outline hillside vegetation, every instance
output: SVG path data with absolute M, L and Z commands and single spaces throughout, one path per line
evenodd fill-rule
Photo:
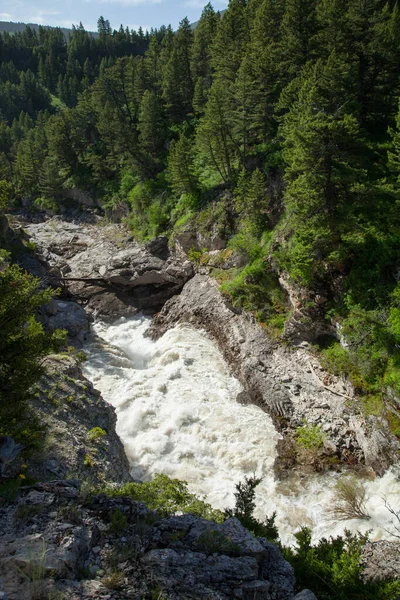
M 97 39 L 80 27 L 74 29 L 66 42 L 61 30 L 40 28 L 13 34 L 3 33 L 0 38 L 0 175 L 2 195 L 9 204 L 30 200 L 38 206 L 56 210 L 70 189 L 82 190 L 101 200 L 107 210 L 122 212 L 137 239 L 145 239 L 164 233 L 217 228 L 229 239 L 228 251 L 242 253 L 248 265 L 219 274 L 225 291 L 236 305 L 252 311 L 275 336 L 280 334 L 289 309 L 275 275 L 285 273 L 294 284 L 314 291 L 322 300 L 321 310 L 332 323 L 338 323 L 347 344 L 345 349 L 335 342 L 323 350 L 324 364 L 334 372 L 347 374 L 363 397 L 366 410 L 379 415 L 383 410 L 382 391 L 399 392 L 400 287 L 397 283 L 399 262 L 400 92 L 400 14 L 397 2 L 377 0 L 232 0 L 222 16 L 207 4 L 194 32 L 185 18 L 175 34 L 170 26 L 145 34 L 127 29 L 112 31 L 107 20 L 99 18 Z M 392 431 L 400 434 L 400 422 L 392 413 Z M 208 261 L 197 248 L 193 260 Z

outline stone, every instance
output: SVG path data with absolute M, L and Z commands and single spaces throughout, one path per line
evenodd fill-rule
M 219 531 L 227 537 L 232 544 L 237 544 L 240 550 L 240 554 L 245 555 L 252 556 L 260 560 L 264 557 L 266 553 L 265 549 L 259 541 L 246 529 L 243 526 L 237 518 L 231 517 L 226 520 L 219 528 Z
M 293 600 L 317 600 L 317 598 L 312 591 L 308 589 L 305 589 L 303 590 L 295 596 Z
M 243 594 L 242 596 L 243 600 L 270 600 L 269 590 L 271 585 L 266 581 L 262 581 L 256 580 L 243 585 Z
M 45 222 L 25 225 L 27 230 L 38 247 L 50 250 L 49 268 L 65 274 L 68 269 L 68 276 L 65 282 L 72 293 L 85 301 L 85 310 L 90 315 L 96 315 L 109 320 L 133 314 L 138 310 L 146 309 L 153 312 L 160 309 L 166 300 L 179 293 L 183 286 L 194 274 L 192 265 L 185 257 L 181 259 L 169 252 L 167 237 L 155 238 L 144 247 L 133 241 L 130 233 L 121 226 L 112 224 L 97 228 L 85 223 L 70 223 L 56 217 Z M 77 315 L 73 315 L 75 320 L 68 325 L 67 329 L 75 328 Z M 72 332 L 71 338 L 77 337 L 77 332 Z M 57 313 L 50 324 L 57 321 Z
M 367 542 L 362 551 L 361 564 L 363 568 L 362 575 L 364 579 L 373 581 L 378 580 L 383 580 L 400 579 L 400 541 L 395 541 L 381 540 L 374 542 Z

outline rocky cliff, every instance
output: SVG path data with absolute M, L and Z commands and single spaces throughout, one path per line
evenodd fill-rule
M 282 558 L 279 549 L 265 539 L 255 538 L 233 517 L 220 525 L 191 515 L 173 516 L 165 518 L 126 497 L 110 499 L 104 494 L 88 497 L 81 492 L 80 483 L 75 480 L 60 480 L 54 482 L 38 484 L 22 489 L 14 503 L 0 509 L 0 587 L 3 600 L 61 599 L 66 600 L 112 599 L 225 600 L 316 600 L 310 591 L 295 596 L 293 568 Z
M 327 456 L 336 456 L 348 463 L 362 462 L 380 474 L 391 464 L 397 460 L 400 446 L 383 421 L 378 424 L 373 418 L 369 421 L 364 419 L 351 387 L 345 380 L 332 376 L 323 370 L 307 342 L 295 347 L 284 345 L 267 338 L 263 330 L 250 315 L 235 308 L 220 294 L 217 283 L 207 276 L 198 274 L 185 285 L 181 294 L 168 301 L 161 312 L 155 317 L 149 334 L 154 338 L 161 336 L 168 328 L 183 322 L 204 329 L 216 342 L 223 353 L 234 375 L 241 381 L 244 391 L 238 400 L 247 403 L 255 403 L 271 414 L 285 438 L 281 446 L 281 467 L 287 464 L 288 444 L 293 431 L 305 422 L 321 426 L 324 436 L 325 452 Z
M 48 265 L 47 279 L 55 286 L 61 286 L 83 305 L 87 313 L 97 315 L 109 320 L 133 314 L 139 309 L 153 314 L 162 307 L 166 300 L 179 293 L 186 282 L 194 273 L 190 262 L 170 255 L 167 238 L 158 238 L 145 247 L 133 241 L 127 230 L 121 226 L 114 224 L 73 223 L 55 217 L 39 223 L 25 223 L 24 227 L 37 247 L 38 254 Z

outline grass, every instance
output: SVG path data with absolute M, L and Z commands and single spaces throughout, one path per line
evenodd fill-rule
M 112 590 L 120 588 L 124 583 L 124 575 L 123 571 L 115 569 L 107 574 L 102 580 L 102 582 L 106 588 Z
M 337 520 L 359 519 L 368 520 L 370 516 L 367 511 L 366 506 L 367 497 L 365 489 L 362 483 L 353 476 L 345 476 L 338 481 L 335 487 L 335 502 L 330 512 L 332 519 Z

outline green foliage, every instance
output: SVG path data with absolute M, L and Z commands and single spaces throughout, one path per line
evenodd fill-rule
M 105 200 L 105 207 L 127 215 L 126 220 L 136 238 L 144 241 L 158 234 L 196 230 L 201 234 L 231 238 L 230 247 L 241 253 L 249 264 L 240 272 L 219 272 L 234 305 L 252 311 L 270 336 L 281 334 L 287 312 L 286 301 L 271 270 L 288 274 L 298 284 L 326 291 L 332 316 L 343 325 L 348 353 L 335 346 L 324 352 L 325 365 L 350 377 L 358 392 L 376 397 L 388 384 L 400 393 L 400 304 L 393 295 L 400 258 L 400 111 L 398 100 L 400 93 L 400 13 L 397 2 L 320 0 L 232 0 L 221 17 L 207 4 L 194 32 L 185 18 L 175 33 L 169 26 L 145 33 L 121 28 L 114 32 L 106 19 L 99 18 L 99 36 L 94 38 L 79 25 L 66 40 L 59 29 L 0 34 L 0 212 L 15 201 L 58 212 L 68 189 L 80 189 Z M 269 244 L 259 243 L 266 234 Z
M 92 457 L 89 453 L 86 453 L 84 459 L 83 463 L 86 468 L 93 468 L 95 465 L 95 463 Z
M 10 203 L 10 201 L 12 194 L 12 188 L 11 184 L 7 181 L 3 179 L 4 180 L 0 180 L 0 213 L 7 209 Z
M 106 435 L 106 431 L 99 427 L 95 427 L 88 431 L 88 436 L 90 440 L 90 441 L 95 442 L 99 441 Z
M 320 426 L 316 425 L 314 426 L 306 423 L 302 426 L 296 430 L 296 440 L 298 445 L 303 448 L 307 450 L 317 450 L 323 446 L 324 436 Z
M 178 512 L 188 513 L 219 522 L 223 522 L 223 515 L 220 511 L 212 509 L 210 505 L 196 497 L 187 490 L 187 483 L 175 479 L 171 479 L 167 476 L 162 474 L 157 474 L 152 481 L 141 483 L 127 483 L 123 487 L 115 489 L 107 489 L 106 492 L 109 496 L 114 497 L 125 495 L 131 497 L 134 501 L 144 502 L 148 508 L 157 510 L 162 515 L 174 514 Z
M 221 553 L 233 556 L 239 556 L 240 552 L 240 549 L 238 545 L 234 543 L 221 532 L 213 529 L 206 529 L 198 538 L 197 543 L 200 550 L 209 554 Z
M 284 557 L 291 563 L 295 570 L 296 584 L 297 591 L 306 588 L 312 589 L 316 596 L 322 600 L 388 600 L 397 596 L 400 591 L 400 582 L 367 582 L 362 577 L 362 569 L 360 562 L 362 549 L 368 539 L 368 535 L 354 534 L 347 531 L 343 537 L 332 538 L 328 540 L 324 538 L 315 546 L 311 544 L 311 531 L 307 528 L 303 528 L 295 535 L 298 545 L 297 549 L 283 548 Z
M 43 373 L 43 362 L 47 354 L 60 348 L 65 339 L 64 332 L 57 331 L 50 334 L 45 332 L 41 324 L 36 320 L 35 315 L 39 308 L 50 301 L 55 292 L 50 289 L 44 290 L 40 288 L 39 280 L 26 273 L 16 265 L 8 265 L 0 271 L 0 324 L 3 332 L 0 341 L 0 413 L 1 417 L 0 434 L 10 435 L 17 441 L 31 448 L 38 445 L 42 436 L 42 427 L 27 408 L 26 402 L 29 397 L 31 388 Z
M 234 516 L 239 519 L 243 526 L 250 530 L 256 536 L 261 537 L 265 537 L 271 541 L 277 542 L 279 538 L 278 530 L 275 524 L 276 512 L 270 517 L 266 517 L 265 521 L 261 522 L 254 518 L 253 514 L 255 507 L 255 489 L 262 480 L 254 476 L 245 478 L 244 482 L 240 482 L 236 485 L 235 502 L 235 508 L 225 510 L 227 516 Z
M 270 323 L 274 326 L 278 325 L 282 325 L 285 319 L 286 307 L 287 302 L 284 293 L 279 284 L 277 275 L 269 269 L 264 259 L 261 257 L 255 259 L 230 280 L 222 284 L 221 291 L 226 294 L 231 298 L 233 305 L 255 313 L 256 318 L 263 323 Z M 230 245 L 230 247 L 245 248 L 245 252 L 249 255 L 255 256 L 262 251 L 262 247 L 257 244 L 249 246 L 243 244 L 246 239 L 239 235 L 235 237 L 235 243 Z

